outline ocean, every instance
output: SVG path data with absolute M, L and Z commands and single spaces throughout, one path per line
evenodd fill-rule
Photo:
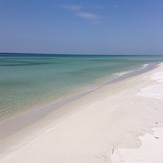
M 0 121 L 2 122 L 8 118 L 23 112 L 43 106 L 53 102 L 54 103 L 65 99 L 85 91 L 93 89 L 121 75 L 125 72 L 133 71 L 142 68 L 148 64 L 153 63 L 158 63 L 163 61 L 163 56 L 139 56 L 119 55 L 115 56 L 111 55 L 108 56 L 104 55 L 60 55 L 38 54 L 5 54 L 1 53 L 0 56 Z

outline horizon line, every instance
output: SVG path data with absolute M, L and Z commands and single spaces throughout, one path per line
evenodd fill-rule
M 141 55 L 148 56 L 156 55 L 158 56 L 162 56 L 163 54 L 89 54 L 75 53 L 77 54 L 71 53 L 73 54 L 69 53 L 41 53 L 33 52 L 35 53 L 29 52 L 0 52 L 0 55 L 4 55 L 2 54 L 8 55 L 12 54 L 12 55 L 16 54 L 19 55 L 23 54 L 30 55 L 63 55 L 61 56 L 65 55 L 63 56 L 67 55 L 66 56 L 70 55 L 73 56 L 78 56 L 76 55 L 81 56 L 115 56 L 113 55 L 118 56 L 135 56 L 133 55 L 138 56 L 138 55 L 141 56 Z

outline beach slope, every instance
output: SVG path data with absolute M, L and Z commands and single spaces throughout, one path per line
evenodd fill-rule
M 163 163 L 163 64 L 161 63 L 154 69 L 145 73 L 141 74 L 110 84 L 104 86 L 97 90 L 70 103 L 65 105 L 64 109 L 74 108 L 72 112 L 55 121 L 55 114 L 52 113 L 44 118 L 39 122 L 37 122 L 37 129 L 35 124 L 23 130 L 4 138 L 3 142 L 10 142 L 14 137 L 17 141 L 13 146 L 8 146 L 8 151 L 11 151 L 1 157 L 0 162 L 3 163 L 141 163 Z M 30 139 L 26 140 L 27 133 L 35 136 Z M 5 148 L 5 144 L 2 142 L 1 149 Z M 43 128 L 43 129 L 36 132 L 38 128 Z M 22 139 L 18 141 L 20 135 Z

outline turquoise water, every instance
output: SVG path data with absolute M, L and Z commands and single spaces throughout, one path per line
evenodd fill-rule
M 145 64 L 156 62 L 163 61 L 163 56 L 76 56 L 70 56 L 62 55 L 64 56 L 54 55 L 32 55 L 18 54 L 2 55 L 1 53 L 0 58 L 0 120 L 6 119 L 8 117 L 21 111 L 25 111 L 46 104 L 60 100 L 85 90 L 94 86 L 98 85 L 113 75 L 114 73 L 126 71 L 135 69 Z

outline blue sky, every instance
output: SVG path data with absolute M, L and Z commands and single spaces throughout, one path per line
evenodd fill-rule
M 93 0 L 68 0 L 70 1 L 62 0 L 0 0 L 0 52 L 16 52 L 39 53 L 75 54 L 163 54 L 163 0 Z

